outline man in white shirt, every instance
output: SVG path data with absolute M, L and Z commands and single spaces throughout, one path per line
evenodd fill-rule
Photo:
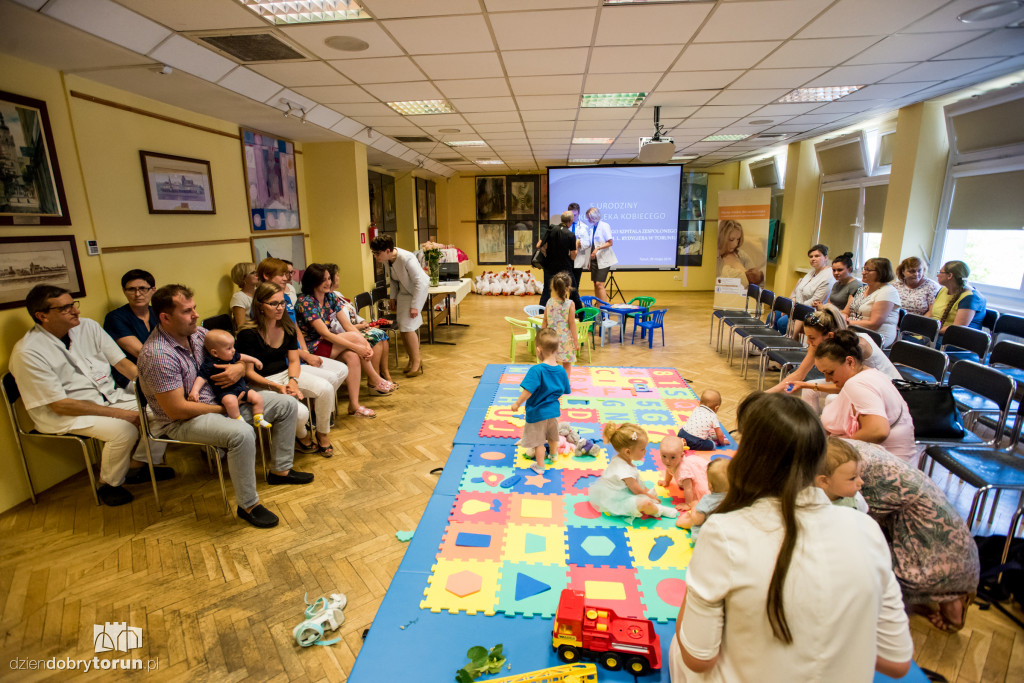
M 592 228 L 586 221 L 580 219 L 580 205 L 574 202 L 568 205 L 568 209 L 573 215 L 573 221 L 569 228 L 576 237 L 576 248 L 577 254 L 574 260 L 572 274 L 574 288 L 579 292 L 582 270 L 589 269 L 592 241 Z
M 136 401 L 131 391 L 117 387 L 111 375 L 111 366 L 131 381 L 137 376 L 137 368 L 94 320 L 79 317 L 79 303 L 63 288 L 43 284 L 34 286 L 26 298 L 26 306 L 36 325 L 13 347 L 9 368 L 17 383 L 26 409 L 40 432 L 56 434 L 71 433 L 103 440 L 98 496 L 105 505 L 116 506 L 130 503 L 134 496 L 121 485 L 144 483 L 150 480 L 148 469 L 140 464 L 129 470 L 132 452 L 140 441 L 139 420 Z M 155 467 L 157 481 L 173 478 L 174 472 L 170 467 Z M 153 448 L 154 461 L 162 461 L 164 448 Z M 136 461 L 145 461 L 140 449 L 136 454 Z

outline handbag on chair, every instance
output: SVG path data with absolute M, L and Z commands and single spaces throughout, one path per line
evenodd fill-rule
M 956 405 L 951 387 L 943 385 L 897 380 L 892 381 L 908 406 L 913 422 L 915 438 L 922 439 L 962 439 L 966 433 L 959 410 Z

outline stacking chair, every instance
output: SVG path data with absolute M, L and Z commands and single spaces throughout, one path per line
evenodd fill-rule
M 972 361 L 959 361 L 952 365 L 947 383 L 953 390 L 953 395 L 958 407 L 964 413 L 964 424 L 967 431 L 963 439 L 915 438 L 916 443 L 920 444 L 953 447 L 966 446 L 985 446 L 998 444 L 1002 438 L 1005 431 L 1004 426 L 1010 411 L 1015 390 L 1015 383 L 1012 379 L 996 370 Z M 985 413 L 998 414 L 997 428 L 992 440 L 983 439 L 971 431 L 978 416 Z
M 780 367 L 779 382 L 802 363 L 807 354 L 807 348 L 768 348 L 763 352 L 764 372 L 759 375 L 758 384 L 758 390 L 763 390 L 765 385 L 768 363 L 777 363 Z M 804 381 L 809 381 L 823 376 L 813 367 Z
M 664 329 L 664 317 L 667 312 L 667 309 L 648 310 L 644 319 L 634 319 L 634 327 L 633 331 L 632 342 L 635 342 L 636 327 L 639 326 L 642 331 L 641 339 L 643 339 L 643 331 L 648 331 L 648 336 L 649 348 L 653 349 L 653 330 L 660 328 L 662 337 L 662 345 L 665 346 Z
M 860 334 L 865 334 L 870 337 L 879 348 L 883 348 L 882 337 L 878 332 L 858 325 L 850 325 L 849 329 L 854 332 Z
M 592 322 L 589 328 L 590 332 L 590 338 L 591 346 L 596 348 L 594 326 L 598 324 L 602 318 L 602 311 L 597 308 L 586 306 L 577 313 L 577 318 L 579 323 Z
M 209 466 L 211 461 L 216 461 L 221 490 L 226 513 L 230 512 L 224 477 L 223 469 L 219 452 L 215 447 L 203 443 L 183 441 L 154 435 L 151 429 L 147 407 L 148 402 L 137 377 L 132 384 L 136 399 L 140 420 L 140 430 L 142 434 L 142 441 L 145 447 L 150 470 L 151 480 L 153 484 L 154 494 L 158 510 L 162 510 L 157 490 L 155 475 L 153 468 L 150 442 L 152 441 L 174 444 L 196 445 L 205 450 Z
M 370 309 L 367 313 L 368 319 L 373 319 L 372 308 L 373 299 L 369 292 L 363 292 L 356 295 L 353 301 L 353 304 L 357 312 L 357 314 L 362 315 L 361 311 L 365 308 Z
M 916 341 L 934 347 L 939 332 L 940 324 L 937 319 L 926 316 L 908 313 L 903 318 L 898 327 L 896 339 L 901 340 L 909 335 L 912 341 Z
M 582 295 L 580 299 L 584 306 L 589 307 L 599 308 L 603 306 L 609 305 L 609 302 L 604 301 L 594 296 Z
M 926 449 L 919 466 L 923 471 L 927 461 L 931 461 L 929 472 L 937 461 L 955 477 L 977 489 L 966 520 L 969 528 L 981 520 L 989 491 L 995 490 L 996 494 L 989 516 L 990 525 L 1002 490 L 1024 491 L 1024 459 L 1015 453 L 1021 434 L 1021 425 L 1024 420 L 1024 402 L 1019 402 L 1015 417 L 1015 426 L 1009 446 L 1005 449 L 998 448 L 998 441 L 988 448 L 932 445 Z M 1020 519 L 1021 507 L 1019 507 L 1012 520 L 1007 542 L 1009 542 Z
M 635 305 L 644 309 L 639 312 L 626 313 L 624 318 L 633 319 L 634 323 L 634 332 L 635 332 L 637 321 L 643 319 L 650 308 L 656 301 L 654 297 L 633 297 L 626 305 Z M 641 333 L 641 337 L 643 340 L 644 331 L 642 328 Z M 625 319 L 622 324 L 625 325 Z
M 986 357 L 991 340 L 987 332 L 964 326 L 950 325 L 943 335 L 941 348 L 954 363 L 958 360 L 969 360 L 983 363 Z
M 532 357 L 535 353 L 535 346 L 536 328 L 528 321 L 520 320 L 506 316 L 505 319 L 511 326 L 510 362 L 515 363 L 517 343 L 522 342 L 527 342 L 528 351 Z M 517 330 L 522 330 L 518 334 Z
M 1017 382 L 1017 396 L 1021 397 L 1024 393 L 1024 344 L 1007 340 L 996 343 L 989 357 L 988 365 L 1011 377 Z
M 982 329 L 987 329 L 991 335 L 995 326 L 1000 316 L 1000 312 L 998 310 L 991 308 L 987 308 L 982 323 Z
M 604 347 L 606 334 L 611 329 L 618 328 L 620 333 L 620 343 L 623 343 L 624 318 L 615 319 L 606 309 L 600 309 L 602 314 L 600 320 L 600 336 L 601 346 Z
M 944 352 L 930 347 L 902 340 L 896 340 L 890 349 L 889 358 L 900 374 L 905 380 L 923 382 L 934 384 L 943 380 L 948 364 L 948 358 Z
M 996 322 L 992 330 L 992 338 L 994 342 L 999 340 L 999 336 L 1003 334 L 1022 339 L 1024 339 L 1024 317 L 1010 314 L 1002 314 Z
M 591 337 L 591 343 L 593 343 L 593 330 L 594 320 L 587 320 L 577 323 L 577 337 L 580 348 L 577 357 L 578 361 L 582 360 L 582 355 L 583 349 L 586 349 L 588 360 L 588 365 L 591 361 L 591 346 L 587 344 L 588 333 Z
M 774 337 L 754 336 L 750 342 L 751 348 L 756 349 L 760 352 L 758 375 L 758 389 L 762 390 L 770 362 L 776 362 L 782 365 L 782 361 L 770 357 L 770 351 L 794 351 L 801 354 L 797 362 L 801 361 L 806 352 L 804 341 L 795 340 L 787 336 Z M 814 308 L 809 305 L 794 303 L 790 329 L 798 322 L 802 323 L 807 316 L 814 312 Z M 743 364 L 744 378 L 746 378 L 746 367 L 748 358 L 744 355 Z M 787 360 L 792 357 L 787 355 Z
M 766 315 L 770 312 L 775 300 L 775 294 L 770 290 L 765 289 L 760 291 L 756 315 L 728 316 L 720 317 L 719 321 L 716 351 L 721 352 L 723 341 L 723 327 L 732 328 L 738 326 L 756 326 L 766 324 L 761 319 L 762 314 Z
M 529 317 L 535 317 L 542 316 L 546 307 L 538 304 L 532 304 L 524 307 L 524 313 Z
M 714 342 L 714 321 L 729 317 L 738 318 L 749 318 L 760 317 L 761 308 L 759 307 L 761 288 L 757 285 L 751 283 L 748 287 L 743 310 L 733 309 L 722 309 L 712 311 L 711 326 L 709 333 L 709 344 Z M 750 309 L 752 304 L 754 308 L 753 313 Z
M 739 338 L 741 353 L 749 353 L 748 339 L 753 336 L 762 336 L 780 339 L 786 336 L 774 329 L 774 321 L 781 314 L 791 318 L 793 311 L 793 302 L 789 297 L 775 297 L 770 313 L 766 316 L 765 321 L 752 324 L 733 324 L 732 329 L 733 333 L 729 338 L 728 361 L 731 368 L 733 357 L 734 342 Z
M 234 333 L 234 323 L 233 319 L 229 313 L 225 313 L 205 318 L 202 322 L 202 326 L 208 330 L 214 329 L 223 330 Z
M 72 434 L 48 434 L 39 432 L 33 428 L 26 429 L 19 414 L 19 410 L 16 404 L 20 398 L 20 391 L 12 374 L 8 372 L 2 376 L 2 388 L 8 413 L 15 430 L 15 435 L 30 493 L 34 505 L 37 501 L 24 449 L 23 438 L 28 437 L 41 440 L 61 440 L 67 442 L 75 442 L 81 450 L 84 459 L 92 493 L 96 505 L 100 505 L 97 490 L 96 481 L 92 466 L 93 456 L 98 454 L 100 449 L 99 441 L 94 438 Z
M 399 361 L 398 352 L 398 341 L 400 335 L 395 325 L 397 315 L 390 313 L 386 306 L 390 299 L 387 286 L 380 286 L 373 289 L 370 293 L 372 319 L 375 320 L 383 318 L 392 322 L 390 326 L 380 328 L 388 334 L 390 347 L 394 352 L 395 364 L 397 367 Z

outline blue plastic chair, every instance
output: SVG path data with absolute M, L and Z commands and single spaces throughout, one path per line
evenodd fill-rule
M 648 310 L 644 319 L 634 318 L 635 321 L 631 343 L 635 343 L 636 326 L 638 326 L 649 333 L 648 338 L 649 348 L 653 348 L 653 331 L 658 328 L 661 328 L 662 336 L 662 345 L 665 346 L 664 331 L 664 326 L 663 322 L 667 309 Z

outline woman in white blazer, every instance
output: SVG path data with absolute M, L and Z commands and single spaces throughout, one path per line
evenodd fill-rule
M 371 249 L 375 260 L 382 264 L 387 264 L 391 282 L 391 295 L 396 304 L 396 321 L 409 357 L 409 364 L 404 372 L 407 377 L 415 377 L 423 374 L 423 369 L 417 332 L 423 321 L 421 311 L 428 297 L 429 278 L 414 255 L 406 250 L 395 247 L 392 237 L 385 233 L 371 240 Z
M 605 285 L 610 268 L 619 262 L 612 248 L 613 240 L 610 227 L 607 223 L 601 220 L 602 215 L 599 209 L 591 206 L 586 213 L 587 221 L 593 226 L 592 247 L 590 258 L 590 269 L 594 287 L 595 297 L 603 301 L 608 301 Z

